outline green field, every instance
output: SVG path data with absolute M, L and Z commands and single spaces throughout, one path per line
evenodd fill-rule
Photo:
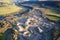
M 11 5 L 6 5 L 1 7 L 0 8 L 0 15 L 8 15 L 18 12 L 22 12 L 23 10 L 23 8 L 21 7 L 19 7 Z

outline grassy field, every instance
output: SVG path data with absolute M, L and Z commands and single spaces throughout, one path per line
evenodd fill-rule
M 50 9 L 46 10 L 46 14 L 49 15 L 54 15 L 60 17 L 60 12 L 59 12 L 56 10 L 48 10 Z
M 0 33 L 0 40 L 4 40 L 5 36 L 4 38 L 5 34 L 4 33 Z
M 46 12 L 46 16 L 49 20 L 56 21 L 60 21 L 60 12 L 53 10 L 47 10 Z
M 16 12 L 23 11 L 23 8 L 21 7 L 13 6 L 13 4 L 14 0 L 0 0 L 0 2 L 4 3 L 2 7 L 1 8 L 1 3 L 0 6 L 0 15 L 7 15 L 10 14 L 8 15 L 15 13 Z M 11 6 L 11 4 L 12 4 L 12 5 Z
M 56 21 L 60 21 L 60 17 L 55 16 L 57 17 L 53 16 L 46 16 L 49 20 Z
M 0 0 L 0 2 L 4 2 L 11 3 L 15 0 Z
M 9 15 L 13 13 L 23 11 L 23 8 L 21 7 L 19 7 L 11 5 L 7 5 L 7 6 L 0 7 L 0 15 Z

